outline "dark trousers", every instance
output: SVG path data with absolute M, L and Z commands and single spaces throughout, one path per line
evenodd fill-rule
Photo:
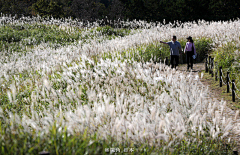
M 179 56 L 177 55 L 171 55 L 171 68 L 175 68 L 173 67 L 177 68 L 175 67 L 178 66 L 179 62 Z M 174 63 L 174 59 L 175 61 L 175 66 Z
M 191 70 L 193 67 L 193 56 L 192 58 L 193 54 L 193 51 L 188 51 L 186 52 L 187 56 L 187 68 L 188 70 L 191 66 Z

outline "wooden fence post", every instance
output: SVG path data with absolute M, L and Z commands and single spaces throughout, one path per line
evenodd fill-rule
M 220 80 L 219 78 L 220 82 L 220 87 L 222 87 L 222 66 L 220 66 L 219 69 L 219 74 L 220 78 L 219 76 Z
M 211 61 L 211 56 L 209 56 L 209 65 Z
M 230 89 L 229 80 L 229 73 L 231 72 L 227 72 L 227 92 L 228 94 Z
M 211 74 L 211 56 L 209 56 L 209 61 L 208 59 L 209 63 L 208 61 L 209 68 L 208 66 L 209 70 L 209 74 Z
M 216 70 L 215 75 L 215 81 L 219 80 L 218 79 L 217 76 L 218 72 L 217 67 L 217 62 L 215 62 L 215 66 Z
M 214 71 L 213 73 L 214 65 L 214 58 L 211 58 L 211 73 L 213 78 L 214 76 Z
M 232 101 L 235 102 L 235 80 L 232 80 Z
M 208 56 L 206 54 L 205 67 L 205 72 L 208 73 Z
M 238 151 L 234 150 L 236 151 L 233 151 L 233 155 L 238 155 Z

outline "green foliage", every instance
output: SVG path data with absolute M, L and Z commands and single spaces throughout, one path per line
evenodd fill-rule
M 59 18 L 64 17 L 65 14 L 64 13 L 62 7 L 63 9 L 63 4 L 62 4 L 58 1 L 56 2 L 52 0 L 38 0 L 37 2 L 32 5 L 32 10 L 41 16 L 45 17 L 46 16 L 53 16 L 55 18 Z
M 131 31 L 132 30 L 124 29 L 119 29 L 113 28 L 109 26 L 105 26 L 103 27 L 99 27 L 95 30 L 98 32 L 102 33 L 103 35 L 112 36 L 119 36 L 124 37 L 124 36 L 129 34 Z
M 15 14 L 28 16 L 29 15 L 34 15 L 38 14 L 43 17 L 48 16 L 52 16 L 58 18 L 65 17 L 69 17 L 78 18 L 86 20 L 93 21 L 96 19 L 105 19 L 106 15 L 110 20 L 117 20 L 118 18 L 134 20 L 135 19 L 139 20 L 154 21 L 163 21 L 164 19 L 168 22 L 173 22 L 174 20 L 183 21 L 181 22 L 203 19 L 209 21 L 215 20 L 214 21 L 235 19 L 239 17 L 240 11 L 240 1 L 236 0 L 223 1 L 215 0 L 196 0 L 192 1 L 188 0 L 143 0 L 79 0 L 70 0 L 72 1 L 64 0 L 23 0 L 19 1 L 13 0 L 0 0 L 0 12 L 6 14 L 10 14 L 15 15 Z
M 227 44 L 220 48 L 219 48 L 215 51 L 213 53 L 215 59 L 215 62 L 219 63 L 218 64 L 218 66 L 222 66 L 224 68 L 231 68 L 233 64 L 233 62 L 237 61 L 239 59 L 235 59 L 235 56 L 238 56 L 234 54 L 235 49 L 236 51 L 237 49 L 234 43 L 227 43 Z
M 69 30 L 65 30 L 55 25 L 48 26 L 46 25 L 30 25 L 26 24 L 24 25 L 9 25 L 1 26 L 0 29 L 0 50 L 16 51 L 21 52 L 26 50 L 26 46 L 31 48 L 36 45 L 38 45 L 42 43 L 50 43 L 50 46 L 57 48 L 59 44 L 60 45 L 63 46 L 71 44 L 78 40 L 80 40 L 85 43 L 87 39 L 95 38 L 94 37 L 98 34 L 96 33 L 101 33 L 101 35 L 107 36 L 107 39 L 111 39 L 119 36 L 123 37 L 130 34 L 131 30 L 127 29 L 115 29 L 109 26 L 101 27 L 95 28 L 97 29 L 92 29 L 89 34 L 83 35 L 82 36 L 82 31 L 85 31 L 83 30 L 78 28 L 74 28 L 74 33 Z
M 238 90 L 240 87 L 240 52 L 240 48 L 236 46 L 236 43 L 234 42 L 228 42 L 227 44 L 222 47 L 220 47 L 214 51 L 211 55 L 214 57 L 214 61 L 217 63 L 217 67 L 218 67 L 222 66 L 223 74 L 226 78 L 227 72 L 227 71 L 230 72 L 230 79 L 235 79 L 235 82 Z M 240 93 L 237 89 L 236 92 L 239 96 L 240 94 Z M 224 78 L 223 79 L 226 83 L 226 79 Z M 217 69 L 219 68 L 214 68 Z
M 188 142 L 184 140 L 181 141 L 180 144 L 175 146 L 172 154 L 197 154 L 195 155 L 204 154 L 233 154 L 233 148 L 234 144 L 229 144 L 219 138 L 215 139 L 211 139 L 204 136 L 200 136 L 199 139 L 194 142 L 195 141 Z
M 137 49 L 139 54 L 139 56 L 137 55 L 135 55 L 135 60 L 140 61 L 147 62 L 153 60 L 151 61 L 158 62 L 162 61 L 162 63 L 164 59 L 170 55 L 169 48 L 168 46 L 164 46 L 163 44 L 157 43 L 158 44 L 152 43 L 154 44 L 147 45 L 146 47 L 142 47 Z
M 195 45 L 198 56 L 198 58 L 197 58 L 199 62 L 203 61 L 206 56 L 207 53 L 212 50 L 213 46 L 212 43 L 213 43 L 212 39 L 208 38 L 201 38 L 196 40 L 195 39 L 194 45 Z
M 232 150 L 235 145 L 232 143 L 227 143 L 219 138 L 213 139 L 209 138 L 205 136 L 196 137 L 195 141 L 190 141 L 185 139 L 179 140 L 179 142 L 171 145 L 165 149 L 163 146 L 166 146 L 167 143 L 163 141 L 159 142 L 162 147 L 155 146 L 151 146 L 147 143 L 143 144 L 137 142 L 133 143 L 130 139 L 124 142 L 117 142 L 114 137 L 109 137 L 104 141 L 97 133 L 93 134 L 88 134 L 88 130 L 86 127 L 85 132 L 81 133 L 76 133 L 73 135 L 67 131 L 67 127 L 63 128 L 57 126 L 56 124 L 51 127 L 48 134 L 41 134 L 34 130 L 30 133 L 26 132 L 21 132 L 23 127 L 16 124 L 14 132 L 9 132 L 8 126 L 4 122 L 0 122 L 0 134 L 5 136 L 0 139 L 0 154 L 37 154 L 43 151 L 49 152 L 51 154 L 101 154 L 105 155 L 110 154 L 110 149 L 119 149 L 120 153 L 124 153 L 124 148 L 128 148 L 127 153 L 132 154 L 197 154 L 232 154 Z
M 17 0 L 0 0 L 0 12 L 2 13 L 9 14 L 13 14 L 13 15 L 17 14 L 21 15 L 22 14 L 28 14 L 28 11 L 27 0 L 15 1 Z M 32 3 L 30 2 L 29 2 L 30 4 Z
M 28 46 L 31 46 L 38 45 L 43 42 L 57 43 L 58 44 L 65 45 L 73 42 L 77 40 L 82 39 L 81 36 L 81 31 L 83 30 L 77 29 L 79 30 L 74 33 L 69 33 L 65 30 L 60 29 L 58 26 L 35 25 L 34 25 L 29 25 L 25 24 L 27 25 L 20 25 L 22 26 L 14 25 L 9 25 L 1 26 L 0 29 L 1 34 L 0 35 L 0 50 L 7 49 L 11 51 L 20 51 Z
M 166 0 L 161 1 L 155 0 L 119 0 L 125 5 L 127 18 L 134 19 L 140 19 L 150 21 L 163 21 L 164 18 L 168 22 L 173 22 L 174 20 L 183 21 L 181 22 L 196 20 L 201 19 L 210 20 L 227 20 L 239 17 L 240 9 L 239 11 L 240 2 L 235 0 L 228 1 L 224 1 L 210 0 L 212 1 L 202 0 L 189 1 L 183 0 L 170 0 L 166 1 Z

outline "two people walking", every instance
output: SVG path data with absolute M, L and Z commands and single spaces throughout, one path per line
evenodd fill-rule
M 179 63 L 179 55 L 181 51 L 181 46 L 179 42 L 177 40 L 176 36 L 174 36 L 173 35 L 172 40 L 173 41 L 167 42 L 160 41 L 160 43 L 166 44 L 170 46 L 171 63 L 171 68 L 175 68 L 175 70 Z M 184 51 L 185 54 L 186 52 L 187 60 L 187 70 L 189 70 L 190 66 L 192 70 L 193 68 L 193 57 L 196 56 L 196 49 L 191 36 L 187 37 L 189 38 L 185 38 L 189 41 L 186 44 Z M 175 63 L 174 65 L 174 61 L 175 59 Z

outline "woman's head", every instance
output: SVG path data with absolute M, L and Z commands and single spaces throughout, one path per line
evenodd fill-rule
M 192 37 L 190 36 L 187 38 L 185 38 L 189 41 L 187 42 L 192 42 L 193 43 Z

